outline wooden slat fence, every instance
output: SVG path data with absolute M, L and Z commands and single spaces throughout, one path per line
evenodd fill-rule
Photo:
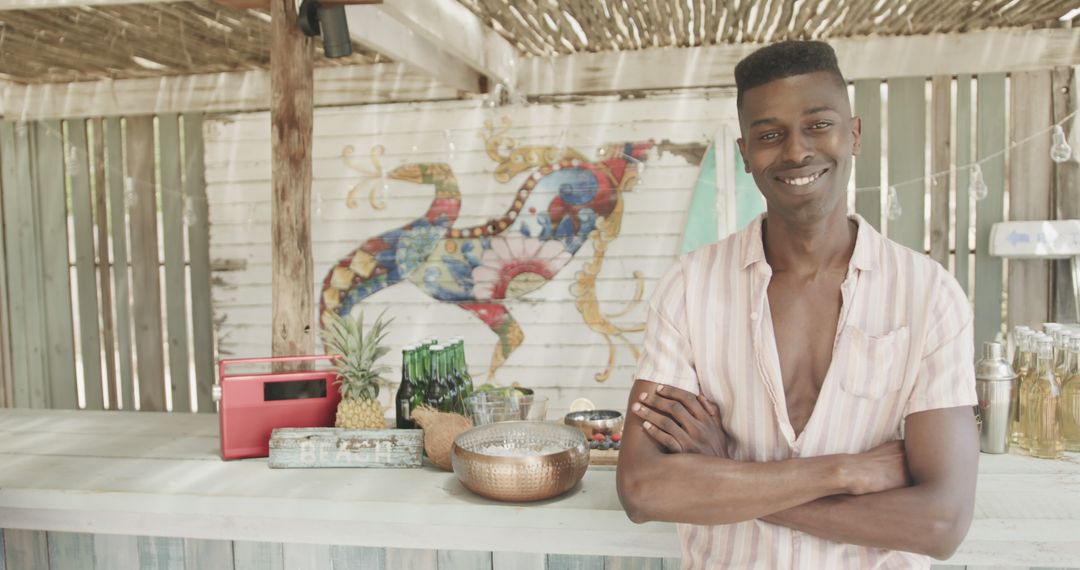
M 1036 261 L 1010 262 L 989 255 L 989 236 L 992 225 L 1000 221 L 1074 218 L 1080 215 L 1080 199 L 1076 199 L 1077 159 L 1056 165 L 1049 157 L 1052 124 L 1062 121 L 1076 108 L 1073 71 L 1063 69 L 1004 74 L 924 78 L 895 78 L 883 82 L 864 80 L 855 83 L 855 112 L 862 117 L 862 146 L 855 170 L 856 211 L 897 242 L 926 253 L 950 270 L 974 302 L 976 344 L 996 338 L 1008 328 L 1019 324 L 1036 325 L 1052 319 L 1073 323 L 1077 319 L 1067 265 Z M 989 192 L 979 200 L 968 191 L 976 163 Z M 889 219 L 890 187 L 894 188 L 901 212 L 897 219 Z M 1072 121 L 1063 123 L 1067 135 Z
M 210 291 L 207 212 L 203 171 L 201 114 L 26 122 L 0 121 L 0 357 L 0 405 L 23 407 L 162 410 L 214 412 L 210 397 L 215 362 Z
M 209 236 L 201 114 L 32 122 L 0 121 L 0 333 L 0 405 L 209 411 L 215 349 L 210 289 Z M 988 241 L 991 224 L 1001 220 L 1080 217 L 1080 202 L 1074 188 L 1080 173 L 1076 160 L 1057 165 L 1049 160 L 1050 126 L 1076 110 L 1075 74 L 1071 68 L 1030 72 L 856 81 L 854 88 L 855 112 L 863 118 L 862 148 L 855 168 L 855 210 L 896 241 L 925 252 L 950 269 L 974 303 L 976 342 L 994 339 L 1009 325 L 1076 320 L 1072 281 L 1065 265 L 1039 262 L 1006 262 L 988 255 Z M 987 183 L 988 195 L 977 201 L 967 190 L 976 173 Z M 901 214 L 892 218 L 891 190 Z

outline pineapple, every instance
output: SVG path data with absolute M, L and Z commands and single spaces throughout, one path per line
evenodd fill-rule
M 377 360 L 388 353 L 390 349 L 382 344 L 386 335 L 386 327 L 393 319 L 384 322 L 381 313 L 365 335 L 363 324 L 363 313 L 356 319 L 341 316 L 332 312 L 326 312 L 324 319 L 323 343 L 327 353 L 342 355 L 336 362 L 340 375 L 337 381 L 341 395 L 336 416 L 336 427 L 351 429 L 381 429 L 385 427 L 383 408 L 377 400 L 381 384 L 386 382 L 382 375 L 391 371 L 390 367 L 376 364 Z

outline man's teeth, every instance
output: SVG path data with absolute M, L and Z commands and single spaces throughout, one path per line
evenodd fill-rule
M 822 174 L 820 172 L 809 176 L 796 178 L 783 178 L 782 180 L 787 184 L 795 186 L 803 186 L 808 184 L 814 181 L 819 178 Z

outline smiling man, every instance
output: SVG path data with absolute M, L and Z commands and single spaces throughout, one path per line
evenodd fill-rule
M 975 427 L 972 316 L 966 296 L 952 277 L 931 259 L 886 239 L 860 217 L 847 215 L 847 188 L 860 139 L 861 121 L 852 115 L 845 82 L 829 45 L 818 42 L 784 42 L 759 49 L 736 66 L 742 158 L 767 203 L 767 212 L 739 233 L 680 258 L 661 280 L 650 302 L 644 344 L 630 401 L 617 475 L 620 499 L 631 520 L 678 522 L 684 569 L 741 568 L 808 569 L 929 568 L 931 557 L 947 559 L 964 538 L 972 518 L 978 447 Z

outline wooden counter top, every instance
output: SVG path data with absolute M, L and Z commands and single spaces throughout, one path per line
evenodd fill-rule
M 393 470 L 358 469 L 270 470 L 263 459 L 223 462 L 218 456 L 218 429 L 215 415 L 2 409 L 0 413 L 0 528 L 96 533 L 387 547 L 660 557 L 680 556 L 674 525 L 662 523 L 635 525 L 626 518 L 616 497 L 613 467 L 590 468 L 579 487 L 559 499 L 533 504 L 505 504 L 479 498 L 462 487 L 452 474 L 432 468 Z M 1061 461 L 1044 461 L 1017 455 L 981 456 L 975 521 L 967 539 L 950 564 L 1041 566 L 1080 566 L 1080 459 L 1074 454 Z

